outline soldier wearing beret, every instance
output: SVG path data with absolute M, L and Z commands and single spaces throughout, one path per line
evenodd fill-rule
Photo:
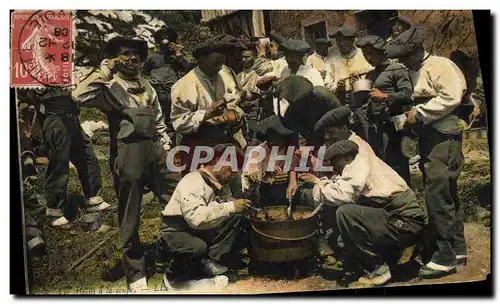
M 322 203 L 326 208 L 322 211 L 336 216 L 321 215 L 324 220 L 323 226 L 334 226 L 333 230 L 338 232 L 344 246 L 342 257 L 345 271 L 354 274 L 354 278 L 363 284 L 380 285 L 388 281 L 391 277 L 389 266 L 389 258 L 407 246 L 415 244 L 416 236 L 423 229 L 427 222 L 427 215 L 425 204 L 418 202 L 414 193 L 397 173 L 378 157 L 367 143 L 349 129 L 349 117 L 352 113 L 348 107 L 341 107 L 331 111 L 321 119 L 317 127 L 325 132 L 328 147 L 324 158 L 325 164 L 332 167 L 334 175 L 330 178 L 319 178 L 309 173 L 300 173 L 298 179 L 313 184 L 312 190 L 301 195 L 302 200 L 315 207 Z M 337 235 L 333 234 L 327 239 L 331 247 L 336 248 Z
M 335 92 L 340 101 L 345 104 L 351 90 L 352 89 L 351 82 L 358 78 L 363 78 L 362 74 L 368 72 L 374 68 L 367 62 L 362 53 L 354 44 L 357 34 L 354 28 L 347 27 L 343 27 L 334 31 L 329 37 L 335 40 L 339 53 L 333 57 L 330 68 L 332 77 L 327 76 L 325 79 L 325 83 L 326 87 Z
M 411 70 L 410 74 L 413 84 L 413 96 L 417 105 L 407 112 L 405 126 L 414 128 L 419 136 L 420 169 L 423 173 L 425 189 L 425 199 L 429 213 L 430 244 L 427 249 L 430 256 L 429 262 L 421 268 L 421 275 L 425 278 L 430 278 L 448 275 L 456 272 L 456 265 L 465 264 L 467 259 L 467 250 L 464 237 L 463 213 L 457 193 L 457 181 L 464 164 L 464 157 L 462 153 L 462 125 L 457 114 L 457 109 L 460 105 L 467 88 L 466 81 L 460 69 L 449 59 L 432 55 L 426 52 L 423 46 L 425 35 L 425 30 L 422 25 L 417 25 L 400 35 L 387 46 L 387 53 L 390 58 L 396 58 L 403 64 Z
M 230 50 L 235 51 L 236 49 L 234 42 L 220 40 L 210 40 L 200 43 L 195 49 L 193 53 L 198 62 L 198 66 L 180 79 L 172 88 L 172 108 L 171 117 L 174 130 L 182 135 L 181 145 L 190 146 L 190 152 L 182 157 L 182 164 L 186 165 L 184 172 L 189 172 L 195 146 L 212 146 L 216 143 L 227 143 L 231 142 L 243 149 L 247 144 L 244 137 L 242 120 L 244 116 L 244 112 L 238 105 L 241 100 L 242 91 L 236 76 L 230 68 L 225 66 L 226 60 L 225 54 Z
M 309 66 L 304 64 L 304 59 L 305 55 L 310 49 L 310 45 L 304 41 L 295 39 L 289 39 L 280 44 L 283 49 L 288 66 L 283 69 L 281 75 L 277 75 L 279 79 L 283 79 L 291 75 L 297 75 L 302 76 L 306 78 L 315 86 L 324 86 L 324 82 L 319 71 Z
M 391 63 L 385 54 L 386 42 L 380 37 L 373 35 L 369 35 L 358 40 L 356 44 L 362 51 L 365 58 L 375 69 L 366 75 L 366 79 L 370 79 L 373 84 L 373 88 L 371 92 L 366 114 L 369 124 L 368 141 L 371 146 L 379 158 L 383 160 L 393 168 L 409 185 L 410 181 L 410 176 L 408 158 L 404 156 L 401 150 L 401 138 L 405 135 L 404 131 L 396 130 L 392 120 L 394 116 L 402 114 L 411 108 L 413 102 L 412 97 L 413 87 L 410 79 L 408 70 L 400 63 Z
M 391 17 L 389 20 L 390 31 L 390 35 L 389 36 L 386 40 L 386 42 L 390 42 L 396 38 L 402 33 L 411 28 L 412 26 L 411 20 L 407 17 L 398 15 L 398 16 Z
M 332 59 L 329 55 L 328 48 L 332 45 L 331 41 L 326 38 L 319 38 L 314 40 L 315 52 L 307 58 L 306 65 L 307 65 L 319 71 L 324 81 L 326 77 L 327 73 L 331 73 L 330 68 L 330 63 Z
M 140 76 L 140 65 L 147 57 L 147 45 L 145 41 L 126 37 L 116 37 L 108 42 L 106 50 L 111 59 L 105 59 L 99 68 L 82 81 L 73 92 L 73 98 L 83 106 L 100 108 L 108 117 L 110 133 L 110 165 L 112 169 L 118 201 L 118 218 L 120 239 L 124 257 L 124 263 L 128 288 L 132 292 L 148 291 L 147 284 L 145 258 L 139 237 L 140 211 L 144 185 L 151 187 L 162 204 L 167 204 L 180 178 L 180 174 L 169 171 L 166 164 L 166 153 L 170 148 L 171 141 L 167 133 L 163 115 L 156 91 L 146 79 Z

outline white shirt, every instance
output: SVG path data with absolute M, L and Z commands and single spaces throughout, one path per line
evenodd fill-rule
M 210 172 L 202 168 L 200 170 L 191 172 L 182 178 L 175 190 L 170 200 L 162 212 L 162 216 L 182 216 L 187 223 L 191 228 L 201 230 L 215 228 L 235 213 L 234 204 L 229 186 L 220 184 Z M 216 195 L 213 189 L 205 181 L 201 176 L 200 171 L 207 173 L 220 194 Z
M 462 129 L 459 118 L 455 115 L 450 115 L 461 102 L 463 95 L 466 91 L 467 87 L 465 77 L 457 66 L 450 60 L 443 57 L 431 55 L 428 58 L 428 53 L 426 53 L 424 62 L 419 71 L 409 71 L 414 88 L 413 96 L 418 103 L 418 98 L 431 99 L 426 102 L 416 106 L 417 112 L 417 118 L 426 125 L 430 124 L 439 131 L 446 134 L 457 134 L 461 133 Z
M 330 73 L 331 74 L 331 63 L 333 60 L 333 55 L 329 55 L 326 57 L 321 56 L 321 55 L 316 52 L 313 53 L 313 54 L 308 57 L 306 61 L 306 65 L 311 67 L 319 71 L 320 73 L 325 72 L 325 78 L 326 80 L 326 75 Z M 333 78 L 333 74 L 329 76 L 331 77 L 332 80 Z
M 318 204 L 323 202 L 328 205 L 336 206 L 349 203 L 356 203 L 361 196 L 386 198 L 398 193 L 406 191 L 408 187 L 405 181 L 389 166 L 379 158 L 375 154 L 369 144 L 354 133 L 348 138 L 359 146 L 359 152 L 353 161 L 349 164 L 345 166 L 341 176 L 335 176 L 331 179 L 324 178 L 317 182 L 313 189 L 313 195 L 314 201 Z
M 203 121 L 207 109 L 212 106 L 214 102 L 221 100 L 225 100 L 228 108 L 234 110 L 239 118 L 244 117 L 244 112 L 238 105 L 241 100 L 241 88 L 236 80 L 236 76 L 228 67 L 224 66 L 217 76 L 211 79 L 206 75 L 197 67 L 192 70 L 175 83 L 172 88 L 171 95 L 172 104 L 171 109 L 171 119 L 174 130 L 181 134 L 192 134 L 197 132 L 199 127 Z M 240 129 L 233 137 L 239 142 L 241 147 L 247 146 Z
M 320 72 L 315 69 L 305 65 L 301 65 L 297 71 L 295 75 L 302 76 L 309 80 L 314 86 L 324 86 L 324 82 L 321 76 Z M 284 98 L 280 102 L 281 117 L 285 114 L 289 104 Z M 293 75 L 289 67 L 288 66 L 282 70 L 281 79 L 284 79 L 289 76 Z M 273 98 L 273 105 L 275 114 L 278 115 L 278 102 L 277 98 Z
M 330 71 L 332 72 L 327 74 L 325 80 L 325 85 L 328 89 L 333 90 L 337 89 L 337 84 L 340 80 L 345 79 L 351 76 L 359 74 L 367 73 L 375 68 L 369 64 L 364 57 L 361 50 L 356 47 L 353 52 L 345 56 L 340 54 L 333 56 L 330 65 Z M 351 90 L 351 85 L 349 81 L 345 81 L 347 91 Z

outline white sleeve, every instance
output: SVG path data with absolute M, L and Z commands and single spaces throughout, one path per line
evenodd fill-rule
M 367 156 L 358 154 L 352 162 L 344 168 L 341 177 L 335 180 L 321 180 L 313 187 L 313 197 L 315 202 L 320 203 L 324 203 L 328 205 L 337 206 L 348 203 L 354 203 L 357 201 L 366 185 L 369 172 L 369 162 Z
M 446 62 L 433 69 L 431 73 L 436 73 L 436 75 L 429 75 L 431 82 L 431 84 L 437 93 L 437 96 L 431 99 L 427 103 L 416 105 L 417 114 L 417 118 L 425 124 L 428 124 L 444 117 L 454 111 L 458 105 L 460 105 L 463 95 L 466 90 L 466 85 L 465 80 L 461 72 L 450 63 Z
M 154 107 L 156 112 L 155 123 L 155 129 L 156 133 L 160 138 L 160 143 L 163 145 L 167 144 L 171 144 L 171 140 L 167 133 L 167 128 L 165 122 L 164 117 L 159 101 L 157 94 L 155 93 L 154 97 L 153 106 Z
M 203 120 L 205 116 L 206 110 L 196 110 L 190 109 L 198 102 L 195 100 L 187 100 L 183 94 L 181 94 L 177 85 L 172 88 L 171 97 L 172 102 L 171 109 L 171 119 L 173 127 L 175 131 L 181 134 L 185 134 L 196 133 Z
M 180 190 L 181 210 L 184 218 L 190 227 L 194 229 L 210 229 L 218 226 L 235 212 L 234 203 L 230 202 L 219 203 L 215 201 L 209 201 L 209 197 L 211 197 L 211 189 L 206 189 L 205 184 L 186 182 L 181 185 L 179 189 Z
M 98 69 L 90 73 L 84 80 L 77 84 L 76 88 L 72 92 L 72 96 L 73 100 L 81 106 L 86 107 L 97 107 L 104 111 L 109 110 L 104 99 L 105 97 L 104 91 L 107 84 L 111 81 L 113 76 L 111 71 L 106 64 L 110 61 L 106 59 L 102 61 L 100 69 Z

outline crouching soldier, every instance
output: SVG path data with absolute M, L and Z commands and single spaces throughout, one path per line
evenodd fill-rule
M 320 179 L 309 173 L 300 174 L 299 179 L 314 184 L 312 191 L 304 197 L 312 201 L 316 206 L 322 203 L 336 208 L 335 215 L 337 229 L 343 244 L 343 252 L 344 270 L 355 275 L 360 283 L 371 285 L 380 285 L 386 283 L 392 276 L 387 262 L 396 257 L 395 252 L 415 243 L 417 235 L 427 223 L 427 213 L 425 205 L 417 201 L 415 194 L 396 172 L 375 155 L 369 144 L 347 128 L 349 112 L 339 108 L 331 112 L 337 116 L 330 121 L 329 138 L 334 143 L 327 148 L 325 156 L 328 165 L 332 166 L 334 174 L 331 179 Z
M 178 185 L 171 199 L 163 211 L 163 218 L 160 228 L 158 248 L 163 248 L 166 259 L 164 281 L 166 289 L 177 289 L 186 281 L 200 276 L 211 277 L 224 274 L 229 268 L 240 269 L 245 266 L 239 255 L 241 250 L 246 247 L 246 220 L 241 214 L 251 205 L 250 201 L 245 199 L 234 199 L 228 183 L 237 171 L 237 165 L 218 164 L 226 149 L 236 148 L 229 144 L 220 144 L 214 147 L 214 156 L 211 161 L 204 165 L 199 170 L 193 171 L 184 176 Z M 232 154 L 228 162 L 235 161 Z
M 288 205 L 289 200 L 293 199 L 297 190 L 296 172 L 293 170 L 299 163 L 300 159 L 293 154 L 298 144 L 297 134 L 283 126 L 278 116 L 273 115 L 261 121 L 259 128 L 259 132 L 265 136 L 266 140 L 261 144 L 250 151 L 250 158 L 248 162 L 248 166 L 242 175 L 242 181 L 243 191 L 246 197 L 250 199 L 258 205 L 262 207 L 273 205 Z M 287 156 L 291 157 L 287 162 Z
M 168 202 L 180 178 L 180 173 L 174 173 L 168 170 L 166 164 L 166 153 L 170 148 L 171 141 L 167 134 L 163 116 L 157 95 L 150 83 L 139 75 L 141 61 L 145 60 L 147 52 L 147 45 L 145 41 L 121 37 L 116 37 L 108 42 L 107 51 L 112 59 L 103 61 L 99 70 L 94 72 L 81 82 L 73 93 L 74 99 L 84 106 L 97 107 L 107 114 L 110 131 L 110 163 L 115 181 L 116 191 L 118 198 L 118 215 L 119 231 L 123 253 L 128 287 L 131 292 L 147 291 L 145 259 L 139 237 L 140 214 L 141 202 L 144 186 L 150 186 L 164 206 Z

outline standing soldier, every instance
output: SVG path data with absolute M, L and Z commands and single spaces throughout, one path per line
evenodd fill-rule
M 345 104 L 348 97 L 345 95 L 352 89 L 351 84 L 352 81 L 357 78 L 373 69 L 373 67 L 368 63 L 359 49 L 355 47 L 354 42 L 357 35 L 355 29 L 348 27 L 343 27 L 337 30 L 328 37 L 335 39 L 339 53 L 339 54 L 333 57 L 330 69 L 332 77 L 327 74 L 325 80 L 325 86 L 335 92 L 341 103 Z
M 111 142 L 110 147 L 110 162 L 114 172 L 115 182 L 119 205 L 118 214 L 120 236 L 124 259 L 128 287 L 131 292 L 147 290 L 145 259 L 139 236 L 141 200 L 144 186 L 150 186 L 164 206 L 168 202 L 180 178 L 178 173 L 168 172 L 166 164 L 166 153 L 170 148 L 171 141 L 167 134 L 163 116 L 157 94 L 148 81 L 140 76 L 140 62 L 146 59 L 147 46 L 145 41 L 122 37 L 115 37 L 107 43 L 107 52 L 112 59 L 104 59 L 100 68 L 80 83 L 73 93 L 75 100 L 88 107 L 97 107 L 107 114 L 110 127 Z
M 412 27 L 412 23 L 411 23 L 410 19 L 404 16 L 398 16 L 400 15 L 392 17 L 389 19 L 390 30 L 390 34 L 388 38 L 387 37 L 386 42 L 389 42 L 397 38 L 399 35 Z
M 30 91 L 24 96 L 28 102 L 36 106 L 44 116 L 42 128 L 44 146 L 48 153 L 48 165 L 46 173 L 46 182 L 47 204 L 46 215 L 53 219 L 52 226 L 57 227 L 68 227 L 69 221 L 64 215 L 64 211 L 67 201 L 67 187 L 69 179 L 69 167 L 70 161 L 74 164 L 77 170 L 89 211 L 102 211 L 111 207 L 98 194 L 101 188 L 101 178 L 99 165 L 91 144 L 91 140 L 82 130 L 78 116 L 79 109 L 76 103 L 72 100 L 70 92 L 62 88 L 43 88 Z
M 366 59 L 376 69 L 367 74 L 366 78 L 372 81 L 373 86 L 367 108 L 367 114 L 369 125 L 368 141 L 376 154 L 380 158 L 390 166 L 402 177 L 403 177 L 408 185 L 410 184 L 410 175 L 408 158 L 402 152 L 401 148 L 402 138 L 405 133 L 401 130 L 396 130 L 394 123 L 392 121 L 395 116 L 402 114 L 410 109 L 413 102 L 412 97 L 413 89 L 408 70 L 404 66 L 399 63 L 391 63 L 385 54 L 385 48 L 386 44 L 382 38 L 373 35 L 360 38 L 355 44 L 362 49 L 363 54 Z
M 307 65 L 319 71 L 324 81 L 325 80 L 327 73 L 331 73 L 330 68 L 330 64 L 333 57 L 329 56 L 328 48 L 332 45 L 331 41 L 326 38 L 319 38 L 314 41 L 315 52 L 307 58 L 306 65 Z M 331 74 L 329 77 L 333 77 Z
M 423 26 L 416 26 L 402 34 L 388 45 L 387 53 L 390 58 L 396 58 L 403 64 L 410 69 L 414 90 L 413 96 L 417 105 L 406 113 L 405 126 L 417 128 L 419 136 L 420 168 L 423 173 L 425 192 L 425 199 L 429 215 L 429 228 L 431 244 L 427 251 L 432 255 L 429 262 L 420 269 L 420 273 L 423 278 L 434 278 L 448 275 L 456 272 L 456 266 L 465 264 L 467 259 L 467 251 L 464 235 L 464 227 L 463 216 L 457 192 L 457 180 L 464 164 L 464 157 L 462 153 L 462 125 L 456 111 L 460 104 L 467 87 L 465 79 L 459 68 L 447 58 L 431 55 L 424 50 L 423 43 L 426 34 Z

